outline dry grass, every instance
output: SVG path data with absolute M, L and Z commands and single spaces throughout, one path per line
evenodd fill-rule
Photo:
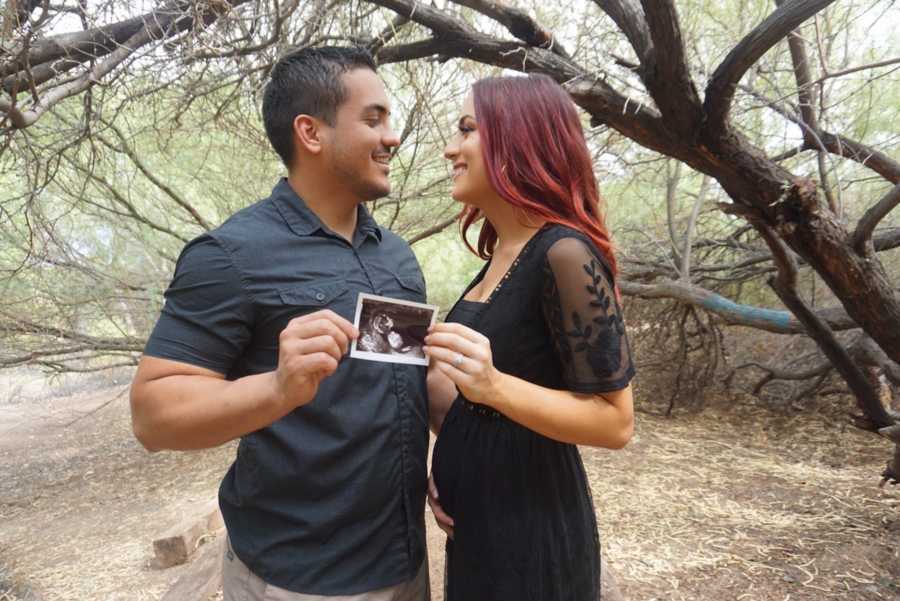
M 587 450 L 583 455 L 593 485 L 606 555 L 618 573 L 628 599 L 748 599 L 752 600 L 819 599 L 900 600 L 900 490 L 877 488 L 878 477 L 890 446 L 872 435 L 840 428 L 826 418 L 813 416 L 782 417 L 745 405 L 733 410 L 712 409 L 702 414 L 668 419 L 641 415 L 636 441 L 621 453 Z
M 42 413 L 29 406 L 30 420 L 0 438 L 0 472 L 10 475 L 0 480 L 0 565 L 5 565 L 12 581 L 27 585 L 48 601 L 61 600 L 136 601 L 157 600 L 184 568 L 159 571 L 150 566 L 152 540 L 195 508 L 196 504 L 211 498 L 234 450 L 229 446 L 209 452 L 148 454 L 131 436 L 126 390 L 122 386 L 91 394 L 84 394 L 44 403 Z M 67 417 L 59 407 L 62 403 L 72 407 Z
M 811 600 L 827 599 L 900 601 L 900 489 L 876 487 L 889 446 L 874 436 L 844 428 L 829 416 L 778 416 L 749 404 L 745 398 L 734 408 L 712 408 L 700 415 L 682 415 L 667 419 L 639 414 L 636 440 L 623 451 L 583 450 L 593 488 L 604 548 L 628 600 Z M 232 446 L 205 452 L 147 454 L 132 438 L 124 388 L 18 405 L 23 423 L 0 434 L 0 596 L 0 601 L 20 601 L 28 586 L 48 601 L 158 600 L 184 568 L 157 571 L 150 566 L 151 540 L 198 503 L 211 497 L 233 454 Z M 441 533 L 429 526 L 435 601 L 439 601 Z

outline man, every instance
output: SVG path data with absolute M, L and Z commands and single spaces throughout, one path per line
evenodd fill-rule
M 424 367 L 349 359 L 345 354 L 358 333 L 351 321 L 359 291 L 422 302 L 425 298 L 424 280 L 414 256 L 405 241 L 378 226 L 361 203 L 388 195 L 390 151 L 400 143 L 389 124 L 390 104 L 372 59 L 365 51 L 343 48 L 303 49 L 282 58 L 273 69 L 263 99 L 263 116 L 268 139 L 289 170 L 269 197 L 237 213 L 218 228 L 190 242 L 180 256 L 161 316 L 148 342 L 132 386 L 131 401 L 135 435 L 148 450 L 209 448 L 240 437 L 236 459 L 220 484 L 219 501 L 229 534 L 223 577 L 226 599 L 313 601 L 333 597 L 366 601 L 423 600 L 429 597 L 424 535 L 424 498 L 428 441 Z

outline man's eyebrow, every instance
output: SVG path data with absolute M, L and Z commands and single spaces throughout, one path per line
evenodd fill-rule
M 363 113 L 372 112 L 376 112 L 380 115 L 384 115 L 391 116 L 391 111 L 386 106 L 376 103 L 364 106 Z

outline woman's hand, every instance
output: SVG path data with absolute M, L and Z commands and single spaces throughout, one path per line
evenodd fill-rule
M 426 380 L 429 399 L 431 404 L 440 406 L 446 411 L 459 394 L 455 384 L 443 371 L 438 368 L 438 360 L 431 359 L 428 366 Z
M 438 492 L 432 476 L 429 476 L 428 483 L 427 499 L 437 524 L 448 536 L 452 541 L 454 533 L 454 522 L 452 518 L 446 514 L 438 501 Z
M 437 361 L 433 359 L 429 362 L 426 379 L 429 408 L 429 420 L 430 426 L 435 435 L 439 434 L 443 422 L 452 405 L 459 393 L 453 381 L 437 367 Z
M 496 387 L 502 375 L 493 365 L 489 338 L 461 324 L 453 323 L 440 323 L 431 327 L 425 339 L 426 345 L 423 350 L 432 360 L 437 368 L 451 380 L 467 399 L 476 403 L 489 404 L 495 396 Z

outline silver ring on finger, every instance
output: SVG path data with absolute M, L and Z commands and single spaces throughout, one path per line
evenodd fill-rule
M 462 363 L 464 358 L 463 354 L 461 353 L 457 353 L 452 362 L 454 366 L 458 368 Z

